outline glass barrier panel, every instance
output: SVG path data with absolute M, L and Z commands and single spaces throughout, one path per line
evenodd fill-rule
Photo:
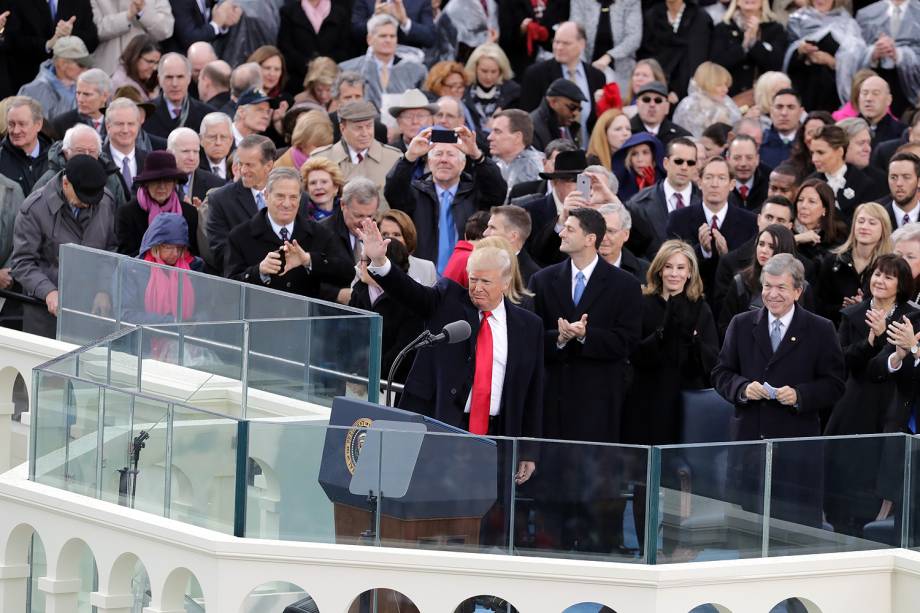
M 184 271 L 183 296 L 186 305 L 181 317 L 182 322 L 216 322 L 242 320 L 244 313 L 244 298 L 245 284 L 230 281 L 222 277 L 195 272 Z
M 355 534 L 355 527 L 341 523 L 337 506 L 351 501 L 348 491 L 350 476 L 346 464 L 345 441 L 349 439 L 353 446 L 358 446 L 362 438 L 348 437 L 350 428 L 326 426 L 322 421 L 307 422 L 293 418 L 274 418 L 249 421 L 248 469 L 245 536 L 252 538 L 314 542 L 355 544 L 359 540 Z M 367 525 L 362 521 L 359 529 L 364 530 Z
M 376 493 L 379 516 L 379 539 L 382 546 L 423 549 L 461 551 L 477 553 L 511 554 L 514 500 L 513 478 L 516 465 L 516 445 L 514 439 L 482 437 L 438 432 L 439 426 L 433 423 L 392 422 L 392 431 L 377 421 L 369 432 L 358 462 L 355 477 L 359 479 L 361 470 L 379 471 L 379 489 Z M 368 469 L 361 466 L 369 462 Z
M 127 330 L 121 335 L 108 341 L 107 352 L 109 385 L 125 391 L 138 391 L 138 372 L 140 364 L 142 332 L 138 329 Z
M 129 459 L 131 463 L 130 482 L 128 486 L 128 506 L 158 515 L 164 515 L 166 499 L 167 469 L 167 439 L 170 407 L 168 402 L 135 395 L 134 401 L 130 448 L 137 456 L 136 469 L 133 455 Z
M 769 556 L 858 551 L 896 546 L 900 538 L 893 521 L 874 523 L 881 517 L 885 498 L 903 499 L 903 484 L 905 443 L 903 434 L 780 440 L 772 441 L 769 525 Z
M 244 313 L 244 319 L 288 319 L 309 317 L 311 304 L 307 299 L 301 296 L 275 290 L 271 290 L 250 284 L 245 284 Z
M 110 334 L 118 329 L 117 316 L 118 297 L 121 292 L 120 282 L 122 277 L 118 274 L 119 264 L 124 259 L 117 255 L 72 245 L 61 246 L 59 258 L 59 275 L 60 307 L 58 319 L 58 340 L 84 345 Z
M 518 459 L 536 458 L 536 469 L 531 479 L 515 488 L 514 511 L 514 549 L 516 554 L 543 557 L 560 557 L 621 562 L 641 562 L 645 554 L 643 527 L 649 456 L 649 447 L 540 440 L 520 440 Z
M 131 464 L 132 418 L 134 395 L 109 388 L 103 390 L 103 408 L 100 492 L 100 499 L 108 502 L 125 506 L 129 504 L 129 485 L 133 477 Z
M 96 497 L 99 421 L 99 411 L 102 398 L 102 387 L 96 384 L 75 379 L 68 381 L 72 409 L 69 413 L 68 422 L 68 433 L 65 449 L 65 484 L 61 487 L 73 492 L 92 497 Z
M 32 463 L 30 469 L 31 478 L 37 482 L 67 490 L 69 444 L 72 438 L 73 427 L 77 420 L 77 405 L 71 379 L 57 374 L 33 370 L 32 427 L 31 453 Z
M 664 563 L 739 559 L 760 557 L 763 550 L 764 501 L 763 493 L 766 459 L 766 444 L 762 442 L 745 443 L 721 443 L 679 446 L 663 446 L 659 448 L 659 492 L 649 503 L 658 503 L 658 537 L 656 563 Z M 642 509 L 643 505 L 637 502 L 633 508 Z
M 135 325 L 150 325 L 174 323 L 179 320 L 178 296 L 180 288 L 178 281 L 178 269 L 163 265 L 154 264 L 137 258 L 123 258 L 120 262 L 118 280 L 119 295 L 114 313 L 119 322 Z M 152 293 L 148 296 L 148 286 L 152 286 L 155 280 L 162 281 L 158 286 L 165 289 L 160 293 Z
M 909 503 L 905 505 L 902 502 L 899 506 L 901 510 L 896 514 L 895 525 L 903 530 L 904 537 L 902 546 L 916 550 L 920 550 L 920 436 L 909 436 L 908 453 L 909 469 L 905 480 Z
M 237 421 L 179 405 L 174 405 L 172 413 L 172 438 L 170 471 L 169 518 L 229 534 L 233 534 L 236 478 L 236 451 Z

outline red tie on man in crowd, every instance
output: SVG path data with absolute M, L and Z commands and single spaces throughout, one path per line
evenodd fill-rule
M 682 194 L 678 193 L 674 193 L 675 199 L 675 208 L 677 209 L 681 209 L 685 207 L 686 205 L 683 199 Z
M 483 311 L 479 331 L 477 336 L 475 370 L 472 391 L 469 422 L 469 431 L 474 434 L 481 435 L 487 435 L 491 404 L 493 339 L 491 328 L 488 322 L 491 311 Z
M 738 190 L 742 199 L 745 203 L 747 199 L 749 194 L 749 189 L 746 185 L 742 185 L 738 187 Z
M 711 223 L 711 230 L 714 231 L 719 230 L 719 226 L 718 217 L 714 215 L 712 218 Z

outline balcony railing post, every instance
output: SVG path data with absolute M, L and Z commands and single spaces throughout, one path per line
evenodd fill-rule
M 175 405 L 170 402 L 167 406 L 166 426 L 165 473 L 163 517 L 170 518 L 171 504 L 171 495 L 173 444 L 173 439 L 175 435 L 174 425 L 175 415 Z
M 246 537 L 247 492 L 248 484 L 248 459 L 249 437 L 249 422 L 245 419 L 239 421 L 237 427 L 236 470 L 234 516 L 234 537 Z
M 915 440 L 915 436 L 905 435 L 905 449 L 903 467 L 903 487 L 901 507 L 900 543 L 902 548 L 910 548 L 911 505 L 912 451 Z
M 248 380 L 249 370 L 248 366 L 250 342 L 250 329 L 251 325 L 249 321 L 243 321 L 243 331 L 241 361 L 241 419 L 246 419 L 247 415 L 248 401 Z
M 658 527 L 660 500 L 659 488 L 660 484 L 660 465 L 661 451 L 658 446 L 649 447 L 647 472 L 646 513 L 645 540 L 645 559 L 647 564 L 652 565 L 657 564 Z
M 769 557 L 769 544 L 772 484 L 773 441 L 766 441 L 763 489 L 762 545 L 761 558 Z

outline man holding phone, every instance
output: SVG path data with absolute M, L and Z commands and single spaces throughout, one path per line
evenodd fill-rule
M 418 231 L 418 244 L 414 255 L 435 262 L 440 273 L 444 269 L 468 217 L 478 210 L 487 210 L 503 201 L 506 191 L 506 183 L 494 161 L 488 159 L 477 145 L 475 133 L 463 126 L 452 131 L 427 128 L 412 139 L 406 151 L 387 176 L 384 192 L 389 205 L 410 215 Z M 417 180 L 411 180 L 416 161 L 426 156 L 431 174 Z

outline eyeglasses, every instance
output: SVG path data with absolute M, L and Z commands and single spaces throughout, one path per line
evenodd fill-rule
M 643 96 L 640 100 L 644 103 L 648 104 L 652 103 L 657 104 L 663 104 L 665 101 L 665 99 L 659 96 Z
M 698 164 L 696 160 L 686 160 L 679 158 L 675 158 L 670 161 L 676 165 L 681 166 L 686 164 L 689 167 L 694 167 Z

